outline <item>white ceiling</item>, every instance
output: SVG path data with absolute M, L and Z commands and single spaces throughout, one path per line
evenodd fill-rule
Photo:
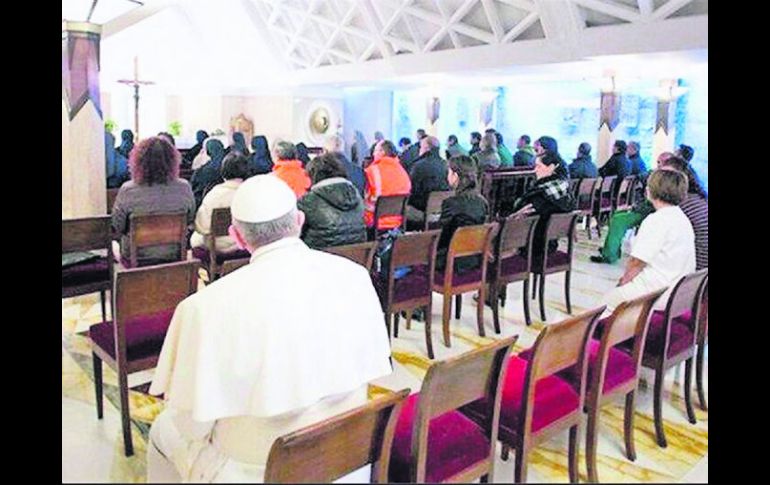
M 511 81 L 594 78 L 612 70 L 622 76 L 670 76 L 707 63 L 708 35 L 708 0 L 144 0 L 141 6 L 134 0 L 97 0 L 91 20 L 104 22 L 101 55 L 102 90 L 110 91 L 117 88 L 116 80 L 133 77 L 133 57 L 139 57 L 139 77 L 157 82 L 156 88 L 168 92 L 247 94 L 300 87 L 381 86 L 503 84 Z M 63 0 L 63 18 L 83 21 L 92 7 L 92 0 Z

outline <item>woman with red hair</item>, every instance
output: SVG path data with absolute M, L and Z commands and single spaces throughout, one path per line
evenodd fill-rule
M 132 213 L 165 213 L 186 211 L 188 225 L 193 222 L 195 215 L 195 200 L 190 186 L 187 181 L 178 177 L 181 155 L 168 141 L 160 137 L 150 137 L 140 142 L 131 152 L 129 163 L 131 179 L 122 185 L 116 197 L 112 213 L 112 226 L 115 232 L 121 235 L 121 258 L 128 260 L 128 246 L 129 218 Z M 152 247 L 137 255 L 141 259 L 163 260 L 168 258 L 173 259 L 174 247 Z

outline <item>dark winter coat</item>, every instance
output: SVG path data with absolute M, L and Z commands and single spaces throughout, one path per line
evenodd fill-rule
M 305 222 L 303 226 L 301 238 L 310 247 L 316 249 L 333 246 L 352 244 L 366 241 L 366 232 L 363 214 L 364 210 L 363 201 L 356 187 L 349 180 L 339 177 L 324 180 L 312 186 L 310 190 L 298 201 L 298 209 L 305 213 Z
M 599 175 L 596 167 L 592 160 L 590 155 L 576 157 L 569 166 L 569 174 L 571 179 L 591 178 L 595 178 Z
M 438 244 L 436 264 L 436 268 L 442 271 L 445 267 L 448 250 L 452 238 L 457 228 L 464 226 L 483 224 L 486 220 L 489 209 L 487 201 L 475 190 L 469 190 L 446 199 L 442 203 L 440 221 L 441 233 Z M 455 259 L 454 271 L 459 273 L 478 268 L 482 262 L 478 255 Z
M 435 191 L 446 191 L 450 189 L 447 179 L 448 170 L 446 161 L 441 158 L 438 153 L 438 149 L 434 149 L 429 152 L 424 154 L 415 162 L 411 169 L 410 176 L 412 186 L 411 193 L 408 204 L 421 211 L 425 211 L 430 192 Z

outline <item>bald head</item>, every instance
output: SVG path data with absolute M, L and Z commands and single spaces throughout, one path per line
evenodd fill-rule
M 420 149 L 419 154 L 422 155 L 434 149 L 439 149 L 441 145 L 437 137 L 431 136 L 426 136 L 420 140 Z
M 658 167 L 659 167 L 667 160 L 675 156 L 674 155 L 674 154 L 670 152 L 663 152 L 658 156 L 657 161 Z

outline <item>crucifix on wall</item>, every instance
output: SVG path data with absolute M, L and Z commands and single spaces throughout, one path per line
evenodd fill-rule
M 139 89 L 141 85 L 150 85 L 155 83 L 151 81 L 140 81 L 138 75 L 138 57 L 134 57 L 134 79 L 130 80 L 120 80 L 117 82 L 124 84 L 134 86 L 134 103 L 135 107 L 134 120 L 134 132 L 137 139 L 139 139 Z

